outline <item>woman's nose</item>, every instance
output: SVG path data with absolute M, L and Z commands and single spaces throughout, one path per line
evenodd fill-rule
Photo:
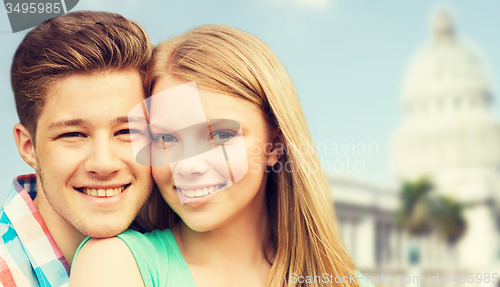
M 180 160 L 175 163 L 172 172 L 176 174 L 186 177 L 201 175 L 205 174 L 208 170 L 208 164 L 201 155 L 197 155 L 191 157 Z

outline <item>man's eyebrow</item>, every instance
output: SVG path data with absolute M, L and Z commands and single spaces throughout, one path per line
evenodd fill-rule
M 78 119 L 64 120 L 53 122 L 47 129 L 51 130 L 63 127 L 74 126 L 82 126 L 87 124 L 89 123 L 85 120 L 80 118 L 76 118 Z M 138 122 L 144 122 L 145 120 L 144 118 L 138 117 L 132 117 L 124 116 L 122 117 L 118 117 L 113 120 L 113 123 L 119 123 Z
M 140 122 L 145 122 L 145 118 L 144 117 L 134 116 L 132 117 L 125 116 L 121 117 L 118 117 L 113 120 L 114 123 L 124 123 L 133 122 L 137 122 L 142 123 Z
M 63 127 L 70 126 L 81 126 L 86 124 L 86 121 L 82 120 L 84 119 L 76 118 L 78 119 L 65 120 L 54 122 L 47 128 L 50 130 L 51 130 Z

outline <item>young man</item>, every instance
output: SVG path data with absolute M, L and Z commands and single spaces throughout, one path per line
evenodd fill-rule
M 144 71 L 152 53 L 152 46 L 144 30 L 138 25 L 116 14 L 97 12 L 73 12 L 46 22 L 28 33 L 16 51 L 11 70 L 12 85 L 20 123 L 14 126 L 14 135 L 20 156 L 35 170 L 35 175 L 20 176 L 15 179 L 0 215 L 0 286 L 64 286 L 68 284 L 69 268 L 77 247 L 86 236 L 101 238 L 117 235 L 129 226 L 150 194 L 152 186 L 150 167 L 137 164 L 130 142 L 135 138 L 128 133 L 135 124 L 127 118 L 129 111 L 145 97 L 143 82 Z

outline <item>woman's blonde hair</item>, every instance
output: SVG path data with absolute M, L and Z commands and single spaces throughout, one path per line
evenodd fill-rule
M 198 87 L 220 93 L 244 98 L 254 103 L 267 113 L 271 122 L 280 129 L 286 149 L 278 164 L 282 167 L 270 172 L 266 189 L 266 196 L 269 221 L 269 240 L 276 253 L 273 260 L 270 275 L 267 282 L 267 286 L 283 286 L 284 282 L 291 286 L 300 286 L 305 284 L 291 283 L 290 276 L 294 273 L 298 276 L 321 276 L 325 273 L 341 276 L 355 277 L 355 267 L 342 242 L 336 221 L 327 181 L 321 169 L 294 86 L 283 66 L 268 46 L 257 38 L 236 28 L 220 25 L 206 25 L 194 29 L 182 35 L 161 43 L 155 48 L 153 60 L 147 70 L 145 85 L 150 94 L 157 79 L 166 74 L 187 81 L 195 81 Z M 155 228 L 166 228 L 176 223 L 179 219 L 161 198 L 158 192 L 154 192 L 147 215 Z M 318 283 L 317 286 L 360 286 L 356 283 Z

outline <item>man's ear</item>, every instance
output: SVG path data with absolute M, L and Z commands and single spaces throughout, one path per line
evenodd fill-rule
M 34 147 L 34 143 L 31 135 L 28 131 L 22 124 L 19 123 L 14 126 L 13 130 L 14 138 L 15 139 L 18 151 L 23 160 L 34 169 L 37 170 L 37 164 Z
M 267 155 L 266 164 L 268 166 L 273 166 L 278 162 L 285 152 L 286 149 L 283 137 L 283 135 L 280 129 L 276 130 L 278 131 L 273 132 L 274 138 L 272 141 L 272 147 L 270 151 L 265 154 Z

